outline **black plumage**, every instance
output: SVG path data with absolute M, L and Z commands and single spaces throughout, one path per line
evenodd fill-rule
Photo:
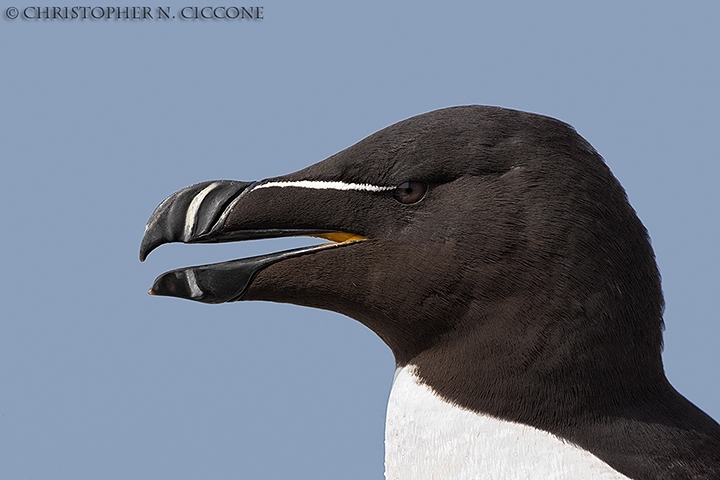
M 399 366 L 414 364 L 421 379 L 442 397 L 471 410 L 536 427 L 579 445 L 630 478 L 720 478 L 720 425 L 675 391 L 664 375 L 661 356 L 663 299 L 658 271 L 646 230 L 628 202 L 625 192 L 596 151 L 568 125 L 548 117 L 494 107 L 468 106 L 435 111 L 397 123 L 322 161 L 296 173 L 255 183 L 226 182 L 213 187 L 210 181 L 178 192 L 153 213 L 141 250 L 141 258 L 165 241 L 225 241 L 286 235 L 312 235 L 353 240 L 209 266 L 184 268 L 159 277 L 152 291 L 201 301 L 270 300 L 333 310 L 355 318 L 376 332 L 391 348 Z M 191 202 L 206 188 L 214 188 L 199 208 L 190 232 L 186 213 Z M 324 182 L 311 187 L 287 182 Z

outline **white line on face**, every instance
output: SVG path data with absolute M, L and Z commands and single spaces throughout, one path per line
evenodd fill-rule
M 258 185 L 253 190 L 268 188 L 281 188 L 292 187 L 313 189 L 326 190 L 350 190 L 376 192 L 394 190 L 395 187 L 380 186 L 368 184 L 347 183 L 340 181 L 316 181 L 303 180 L 299 181 L 286 181 L 270 182 Z
M 191 202 L 186 213 L 184 232 L 184 236 L 183 240 L 186 242 L 191 241 L 198 211 L 205 197 L 214 189 L 219 185 L 219 182 L 213 182 L 196 195 Z

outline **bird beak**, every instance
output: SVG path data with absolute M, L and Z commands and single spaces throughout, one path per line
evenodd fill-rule
M 177 191 L 162 202 L 150 216 L 140 247 L 140 260 L 144 261 L 152 250 L 165 243 L 175 242 L 192 243 L 211 243 L 291 236 L 315 236 L 330 240 L 334 243 L 318 245 L 214 264 L 181 268 L 164 273 L 157 278 L 148 293 L 154 295 L 171 296 L 209 303 L 223 303 L 241 299 L 257 272 L 277 262 L 364 239 L 362 235 L 344 232 L 332 227 L 331 222 L 300 218 L 297 202 L 308 202 L 309 198 L 277 190 L 273 194 L 261 189 L 248 197 L 258 182 L 223 181 L 204 182 Z

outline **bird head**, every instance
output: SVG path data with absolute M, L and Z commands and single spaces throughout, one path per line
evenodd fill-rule
M 335 311 L 353 317 L 374 331 L 392 349 L 398 365 L 415 364 L 427 378 L 446 375 L 448 364 L 472 361 L 466 370 L 477 379 L 509 387 L 525 381 L 525 390 L 544 382 L 559 382 L 569 372 L 589 383 L 585 397 L 611 383 L 619 371 L 634 370 L 638 384 L 663 373 L 660 357 L 663 304 L 659 276 L 647 233 L 628 202 L 624 191 L 596 151 L 570 126 L 553 118 L 495 107 L 469 106 L 438 110 L 401 121 L 320 162 L 295 173 L 256 182 L 210 181 L 188 187 L 168 197 L 151 215 L 141 247 L 141 261 L 158 245 L 174 241 L 189 243 L 237 241 L 270 237 L 307 235 L 326 238 L 330 243 L 215 264 L 183 268 L 159 276 L 150 292 L 210 303 L 246 300 L 285 302 Z M 423 362 L 429 354 L 442 361 Z

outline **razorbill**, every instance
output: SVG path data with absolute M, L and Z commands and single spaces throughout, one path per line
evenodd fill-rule
M 169 242 L 201 243 L 303 235 L 326 238 L 329 243 L 221 263 L 177 269 L 159 276 L 149 292 L 211 303 L 250 299 L 284 302 L 336 311 L 356 319 L 374 331 L 392 350 L 398 367 L 389 400 L 386 429 L 386 478 L 393 479 L 559 478 L 720 479 L 720 425 L 678 393 L 665 378 L 661 357 L 663 299 L 658 271 L 647 232 L 629 204 L 625 192 L 596 151 L 567 124 L 548 117 L 495 107 L 463 106 L 430 112 L 392 125 L 317 164 L 288 175 L 255 182 L 209 181 L 185 188 L 165 199 L 150 217 L 140 249 L 141 261 L 157 246 Z

